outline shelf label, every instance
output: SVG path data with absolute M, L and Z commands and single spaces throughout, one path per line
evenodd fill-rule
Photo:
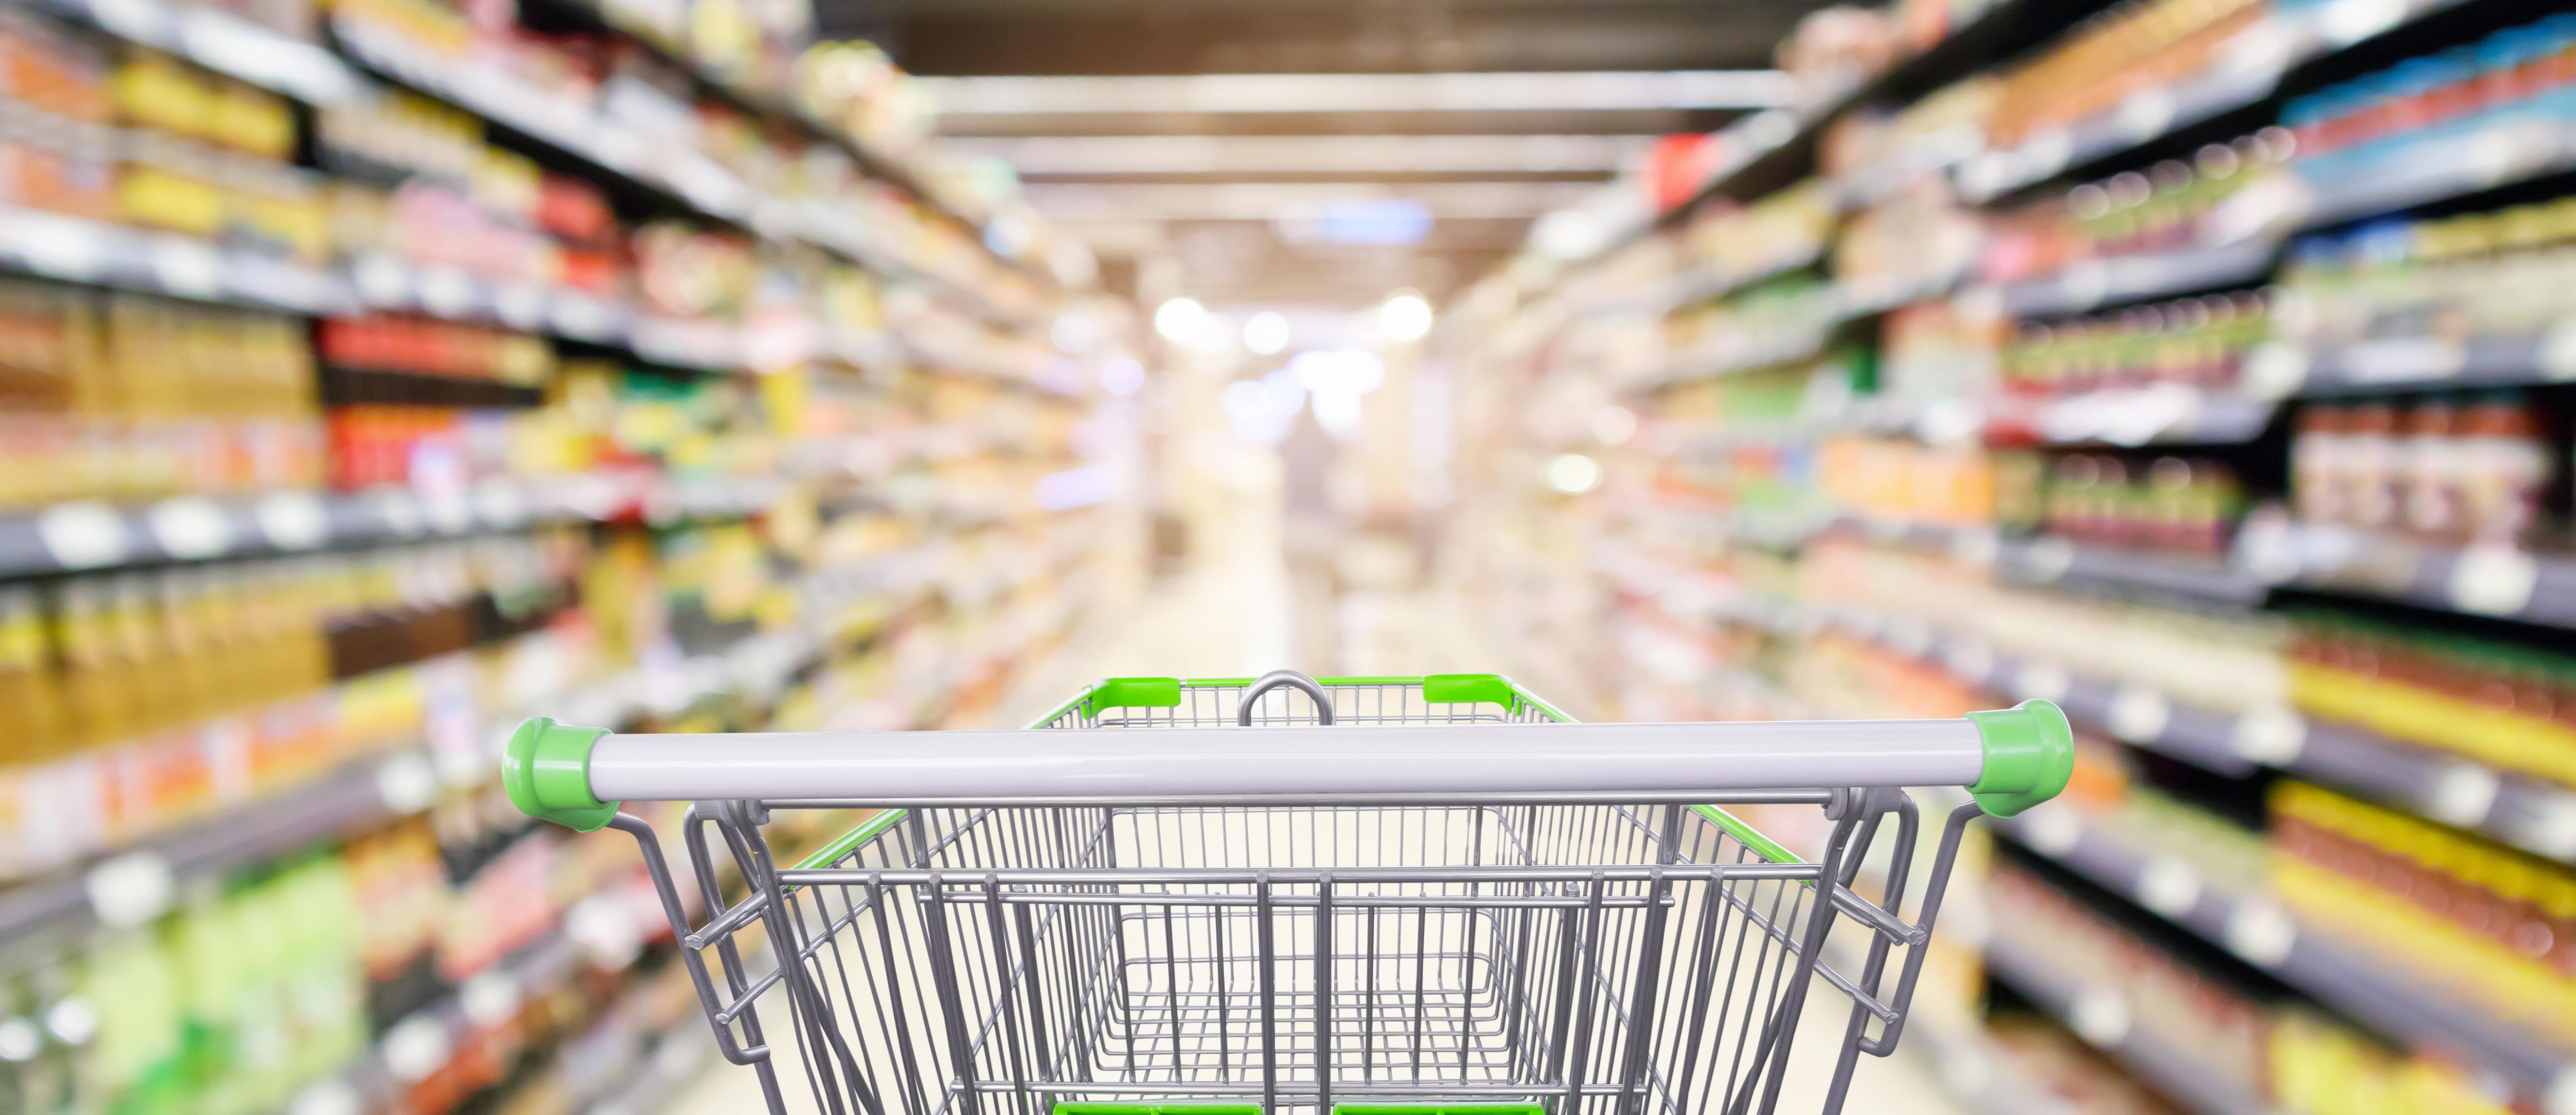
M 288 1108 L 287 1115 L 364 1115 L 364 1101 L 354 1086 L 344 1080 L 333 1078 L 315 1083 L 298 1094 Z
M 407 538 L 419 535 L 425 526 L 419 503 L 409 492 L 397 489 L 390 489 L 377 494 L 373 500 L 376 509 L 390 531 L 397 536 Z
M 2080 842 L 2083 832 L 2082 821 L 2074 807 L 2061 801 L 2047 803 L 2026 813 L 2019 827 L 2023 841 L 2032 849 L 2053 858 L 2061 857 L 2073 851 Z
M 2027 139 L 2017 151 L 2018 172 L 2011 185 L 2024 185 L 2044 181 L 2063 172 L 2074 152 L 2070 134 L 2063 128 L 2054 128 Z
M 462 271 L 446 267 L 426 268 L 419 274 L 417 283 L 418 295 L 422 307 L 434 315 L 451 318 L 464 315 L 473 308 L 476 291 L 476 282 Z
M 2111 271 L 2109 265 L 2097 260 L 2082 260 L 2068 265 L 2062 272 L 2057 283 L 2064 309 L 2071 311 L 2087 310 L 2099 305 L 2111 292 Z
M 2114 122 L 2121 133 L 2133 142 L 2143 142 L 2163 135 L 2172 127 L 2178 112 L 2178 99 L 2169 87 L 2157 86 L 2135 92 L 2124 99 L 2116 109 Z
M 2179 919 L 2193 911 L 2200 897 L 2202 885 L 2196 870 L 2189 862 L 2169 854 L 2151 857 L 2144 865 L 2137 883 L 2136 899 L 2143 908 L 2169 919 Z
M 328 530 L 327 514 L 320 497 L 308 492 L 276 492 L 263 497 L 254 508 L 254 518 L 270 546 L 279 550 L 294 551 L 318 548 L 326 541 Z
M 2073 683 L 2068 671 L 2061 665 L 2044 661 L 2025 661 L 2016 672 L 2016 684 L 2019 695 L 2026 699 L 2037 699 L 2055 702 L 2062 701 Z
M 2231 912 L 2223 931 L 2224 944 L 2235 955 L 2258 967 L 2268 968 L 2276 966 L 2286 960 L 2294 949 L 2298 934 L 2295 922 L 2283 911 L 2268 900 L 2254 899 L 2238 903 Z
M 2498 616 L 2512 616 L 2528 607 L 2537 584 L 2538 564 L 2530 555 L 2506 546 L 2481 545 L 2460 550 L 2449 574 L 2448 591 L 2452 605 L 2465 612 Z
M 398 816 L 406 816 L 426 810 L 435 800 L 440 781 L 430 762 L 420 753 L 414 752 L 393 757 L 381 765 L 376 772 L 375 785 L 380 798 L 388 811 Z
M 530 512 L 527 500 L 518 485 L 499 478 L 493 478 L 477 486 L 474 495 L 477 510 L 484 522 L 495 528 L 508 529 L 522 525 L 528 520 Z
M 2534 359 L 2535 366 L 2544 379 L 2563 382 L 2576 379 L 2576 318 L 2557 322 L 2541 338 Z
M 52 506 L 39 515 L 36 529 L 54 564 L 66 569 L 87 569 L 114 565 L 127 559 L 131 544 L 124 521 L 111 509 L 102 503 L 85 502 Z
M 547 293 L 535 285 L 514 283 L 501 285 L 493 289 L 491 297 L 495 313 L 506 325 L 525 331 L 533 331 L 541 327 L 546 319 Z
M 524 998 L 520 978 L 505 970 L 495 969 L 478 974 L 468 979 L 459 992 L 459 1002 L 462 1012 L 475 1026 L 488 1028 L 500 1025 L 516 1014 Z
M 2292 395 L 2302 387 L 2308 378 L 2311 362 L 2307 348 L 2295 343 L 2275 341 L 2261 344 L 2248 353 L 2240 377 L 2240 391 L 2253 399 L 2278 400 Z
M 379 1051 L 387 1071 L 398 1081 L 407 1085 L 426 1079 L 449 1062 L 452 1050 L 451 1040 L 443 1023 L 429 1012 L 422 1012 L 405 1019 L 386 1033 L 380 1042 Z
M 2334 0 L 2317 11 L 2316 22 L 2319 32 L 2329 41 L 2339 46 L 2351 44 L 2378 34 L 2396 26 L 2408 16 L 2410 5 L 2408 0 Z
M 2538 789 L 2525 784 L 2522 795 L 2523 817 L 2514 827 L 2513 842 L 2528 850 L 2562 861 L 2576 861 L 2576 793 Z
M 2106 713 L 2106 726 L 2112 735 L 2127 742 L 2143 744 L 2155 741 L 2165 733 L 2171 718 L 2170 704 L 2161 694 L 2152 688 L 2132 683 L 2120 686 L 2113 696 Z
M 410 297 L 410 271 L 399 258 L 386 254 L 369 254 L 359 259 L 352 270 L 352 280 L 361 299 L 370 305 L 396 307 L 408 304 Z
M 2020 555 L 2024 575 L 2037 584 L 2052 584 L 2063 578 L 2072 569 L 2076 556 L 2075 546 L 2063 539 L 2051 537 L 2038 540 L 2023 548 Z
M 39 214 L 20 215 L 0 229 L 33 271 L 53 277 L 81 281 L 95 279 L 104 268 L 108 247 L 104 234 L 85 222 Z
M 113 927 L 125 927 L 143 924 L 165 912 L 175 894 L 176 876 L 170 864 L 160 853 L 146 849 L 118 856 L 93 867 L 83 882 L 93 910 L 100 922 Z
M 2132 1016 L 2125 998 L 2118 990 L 2109 988 L 2090 988 L 2079 994 L 2068 1007 L 2067 1024 L 2081 1039 L 2098 1048 L 2113 1048 L 2124 1040 L 2131 1028 Z
M 161 549 L 173 559 L 196 560 L 218 556 L 232 548 L 234 531 L 230 520 L 219 507 L 209 500 L 198 497 L 180 497 L 162 501 L 151 508 L 146 517 L 151 533 Z
M 1985 685 L 1994 671 L 1996 663 L 1990 647 L 1982 640 L 1972 637 L 1962 636 L 1952 640 L 1943 653 L 1943 661 L 1953 674 L 1969 685 Z
M 150 251 L 150 265 L 157 282 L 166 292 L 186 298 L 209 299 L 219 296 L 224 288 L 224 259 L 213 247 L 174 237 L 155 239 Z
M 1911 658 L 1921 658 L 1930 652 L 1934 642 L 1934 634 L 1929 624 L 1918 617 L 1898 617 L 1889 619 L 1885 626 L 1884 637 L 1887 644 L 1899 653 Z
M 2249 710 L 2239 716 L 2231 734 L 2231 744 L 2236 754 L 2250 761 L 2272 766 L 2286 766 L 2296 761 L 2303 749 L 2308 729 L 2302 717 L 2286 707 L 2266 706 Z
M 2461 762 L 2445 762 L 2424 788 L 2423 809 L 2433 818 L 2458 827 L 2473 827 L 2482 823 L 2490 812 L 2500 789 L 2500 780 L 2492 770 L 2479 765 Z

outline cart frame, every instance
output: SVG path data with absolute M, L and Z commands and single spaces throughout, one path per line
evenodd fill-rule
M 1617 1115 L 1773 1111 L 1808 987 L 1818 978 L 1852 1003 L 1823 1110 L 1839 1111 L 1859 1054 L 1887 1055 L 1897 1045 L 1966 824 L 1979 815 L 2008 816 L 2057 794 L 2072 770 L 2071 731 L 2044 700 L 1956 721 L 1585 726 L 1498 674 L 1314 679 L 1282 670 L 1258 679 L 1108 679 L 1031 725 L 1054 731 L 630 737 L 532 720 L 513 736 L 504 781 L 522 810 L 585 831 L 612 826 L 635 837 L 726 1059 L 756 1068 L 771 1112 L 788 1110 L 759 1003 L 779 990 L 809 1091 L 831 1115 L 1102 1115 L 1353 1110 L 1390 1101 Z M 761 831 L 774 809 L 855 807 L 882 811 L 796 865 L 779 867 Z M 1819 857 L 1807 863 L 1719 806 L 1755 802 L 1818 806 L 1832 826 Z M 613 797 L 690 801 L 679 835 L 710 917 L 693 920 L 650 824 L 619 811 Z M 1966 787 L 1913 891 L 1919 816 L 1906 784 Z M 1838 921 L 1867 936 L 1850 975 L 1823 960 Z M 1852 889 L 1882 831 L 1892 852 L 1875 900 Z M 725 903 L 725 870 L 739 871 L 741 899 Z

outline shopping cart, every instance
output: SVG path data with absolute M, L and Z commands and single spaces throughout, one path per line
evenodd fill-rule
M 1956 851 L 1971 817 L 2015 813 L 2062 790 L 2072 763 L 2066 719 L 2043 700 L 1948 721 L 1580 725 L 1499 675 L 1311 679 L 1285 670 L 1259 679 L 1113 679 L 1093 686 L 1027 731 L 628 736 L 531 720 L 512 739 L 505 781 L 521 810 L 586 831 L 611 825 L 636 837 L 726 1058 L 756 1068 L 771 1112 L 788 1111 L 781 1076 L 803 1075 L 816 1111 L 840 1115 L 1263 1115 L 1274 1112 L 1517 1112 L 1553 1115 L 1772 1111 L 1780 1099 L 1793 1033 L 1816 977 L 1851 1005 L 1823 1108 L 1838 1111 L 1859 1053 L 1886 1055 L 1897 1044 Z M 853 832 L 790 867 L 778 867 L 761 828 L 779 809 L 878 808 Z M 1738 802 L 1819 806 L 1831 827 L 1819 858 L 1807 863 L 1718 807 Z M 681 838 L 710 917 L 692 921 L 649 824 L 618 811 L 619 800 L 690 801 Z M 1974 800 L 1951 812 L 1904 917 L 1919 817 L 1904 786 L 1966 786 Z M 1895 819 L 1877 901 L 1851 889 L 1888 818 Z M 1820 959 L 1838 920 L 1857 951 L 1843 967 Z M 782 1072 L 766 1036 L 783 1025 L 801 1056 Z

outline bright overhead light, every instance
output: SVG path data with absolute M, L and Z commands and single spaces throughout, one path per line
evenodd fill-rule
M 1122 356 L 1109 359 L 1103 363 L 1100 373 L 1101 385 L 1113 395 L 1131 395 L 1143 386 L 1145 375 L 1141 364 L 1132 358 Z
M 1068 354 L 1078 354 L 1088 349 L 1095 339 L 1096 331 L 1094 324 L 1087 316 L 1079 313 L 1068 313 L 1055 318 L 1050 331 L 1051 341 L 1059 350 Z
M 912 79 L 932 94 L 942 116 L 997 115 L 1507 111 L 1595 111 L 1761 109 L 1789 104 L 1794 83 L 1777 70 L 1697 70 L 1516 73 L 1356 74 L 1222 74 L 1183 76 L 997 76 Z
M 1545 479 L 1549 487 L 1561 493 L 1578 494 L 1592 490 L 1600 481 L 1601 471 L 1598 463 L 1588 456 L 1568 453 L 1552 458 L 1546 470 Z
M 1165 339 L 1176 344 L 1191 344 L 1196 342 L 1204 329 L 1207 317 L 1206 309 L 1196 300 L 1186 297 L 1175 297 L 1164 302 L 1157 308 L 1154 319 L 1156 331 Z
M 1305 389 L 1319 394 L 1326 393 L 1367 394 L 1381 386 L 1385 378 L 1385 365 L 1377 355 L 1364 349 L 1303 351 L 1289 361 L 1285 370 Z
M 1427 335 L 1432 325 L 1433 313 L 1429 304 L 1418 292 L 1402 291 L 1387 298 L 1379 307 L 1378 320 L 1382 331 L 1391 339 L 1401 342 L 1416 341 Z
M 1246 348 L 1254 354 L 1268 356 L 1284 351 L 1291 339 L 1291 326 L 1284 316 L 1274 311 L 1262 311 L 1253 315 L 1245 324 L 1243 331 L 1243 342 Z

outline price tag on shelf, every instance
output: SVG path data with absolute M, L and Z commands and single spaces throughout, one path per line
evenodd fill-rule
M 120 563 L 128 558 L 131 542 L 125 523 L 117 513 L 102 503 L 84 502 L 52 506 L 38 515 L 37 530 L 47 552 L 58 567 L 75 570 L 97 568 Z
M 2531 555 L 2505 546 L 2480 545 L 2460 550 L 2451 569 L 2447 587 L 2452 605 L 2462 611 L 2493 616 L 2512 616 L 2524 610 L 2531 602 L 2538 578 L 2538 564 Z
M 165 46 L 172 33 L 172 12 L 166 5 L 155 0 L 88 0 L 86 6 L 91 17 L 102 27 L 122 38 L 157 46 Z
M 426 809 L 434 802 L 440 783 L 437 773 L 428 759 L 419 752 L 410 752 L 390 758 L 377 769 L 375 782 L 379 797 L 388 811 L 397 815 L 410 815 Z
M 2135 684 L 2123 684 L 2115 692 L 2106 711 L 2106 726 L 2114 737 L 2133 743 L 2150 743 L 2162 737 L 2170 723 L 2171 709 L 2169 702 L 2161 693 L 2149 687 Z
M 397 489 L 389 489 L 376 494 L 371 502 L 391 533 L 399 537 L 407 538 L 419 535 L 425 528 L 425 522 L 418 502 L 411 493 Z
M 2545 379 L 2558 382 L 2576 380 L 2576 318 L 2557 322 L 2541 338 L 2534 362 L 2536 367 Z
M 85 875 L 84 886 L 93 911 L 100 922 L 115 928 L 144 924 L 167 910 L 175 894 L 176 876 L 170 864 L 160 853 L 147 849 L 127 853 L 98 864 Z
M 2381 33 L 2396 26 L 2410 14 L 2410 0 L 2333 0 L 2316 11 L 2314 19 L 2320 35 L 2337 46 L 2348 45 Z
M 2424 794 L 2421 805 L 2428 816 L 2458 827 L 2475 827 L 2485 820 L 2492 808 L 2500 789 L 2500 780 L 2492 770 L 2479 765 L 2463 762 L 2445 762 L 2423 788 Z
M 2525 797 L 2522 822 L 2516 827 L 2515 843 L 2529 850 L 2563 861 L 2576 861 L 2576 794 L 2564 791 L 2528 789 Z
M 2055 128 L 2031 137 L 2016 152 L 2017 173 L 2012 183 L 2004 188 L 2044 181 L 2064 172 L 2073 153 L 2072 137 L 2064 128 Z
M 2231 733 L 2231 745 L 2238 755 L 2250 761 L 2273 766 L 2285 766 L 2295 762 L 2303 749 L 2307 733 L 2304 719 L 2286 707 L 2267 706 L 2249 710 L 2239 716 Z
M 345 1080 L 334 1078 L 315 1083 L 297 1094 L 287 1110 L 287 1115 L 365 1115 L 365 1101 L 356 1088 Z
M 2065 667 L 2053 662 L 2033 660 L 2023 662 L 2016 672 L 2015 685 L 2017 693 L 2025 699 L 2037 699 L 2055 702 L 2062 701 L 2071 687 L 2072 679 Z
M 517 976 L 506 970 L 495 969 L 480 973 L 468 979 L 459 992 L 459 1007 L 469 1021 L 479 1027 L 494 1027 L 506 1022 L 516 1014 L 524 999 L 521 983 Z
M 212 246 L 176 237 L 155 238 L 150 250 L 150 265 L 155 278 L 164 291 L 181 297 L 207 299 L 218 297 L 224 291 L 223 256 Z
M 223 510 L 211 501 L 200 497 L 179 497 L 165 500 L 153 506 L 146 515 L 146 520 L 155 541 L 164 553 L 177 560 L 196 560 L 218 556 L 231 549 L 234 541 L 233 525 Z
M 2072 569 L 2076 556 L 2075 547 L 2066 540 L 2052 537 L 2039 539 L 2022 548 L 2019 555 L 2022 571 L 2031 581 L 2038 584 L 2052 584 L 2062 579 Z
M 320 498 L 308 492 L 276 492 L 262 497 L 254 508 L 253 517 L 270 546 L 279 550 L 294 551 L 318 548 L 326 541 L 328 530 L 327 512 Z
M 2026 812 L 2019 822 L 2019 833 L 2024 843 L 2032 849 L 2053 858 L 2066 855 L 2077 847 L 2083 834 L 2082 820 L 2075 807 L 2061 800 L 2045 803 Z
M 413 1015 L 397 1024 L 383 1036 L 379 1046 L 379 1052 L 386 1069 L 398 1082 L 408 1085 L 425 1079 L 448 1064 L 452 1053 L 452 1042 L 444 1024 L 432 1011 Z
M 516 329 L 535 332 L 545 323 L 548 296 L 543 288 L 531 284 L 513 283 L 496 286 L 491 293 L 492 304 L 495 312 L 502 322 Z
M 2111 291 L 2111 272 L 2109 264 L 2096 260 L 2083 260 L 2069 264 L 2061 273 L 2057 283 L 2063 309 L 2074 311 L 2088 310 L 2098 305 L 2108 297 Z
M 105 268 L 109 249 L 105 233 L 87 222 L 34 212 L 11 213 L 0 227 L 0 246 L 16 251 L 31 270 L 52 277 L 77 281 L 95 280 Z
M 2257 346 L 2247 354 L 2240 379 L 2240 390 L 2251 398 L 2277 400 L 2293 395 L 2307 380 L 2311 365 L 2310 356 L 2305 346 L 2294 343 L 2275 341 Z
M 469 275 L 454 268 L 436 267 L 422 270 L 417 278 L 417 294 L 422 307 L 433 315 L 451 318 L 463 316 L 474 308 L 477 284 Z
M 397 256 L 381 253 L 370 253 L 358 259 L 352 268 L 351 275 L 356 290 L 362 300 L 373 306 L 396 307 L 409 305 L 411 297 L 411 271 Z
M 2131 1029 L 2132 1017 L 2126 998 L 2117 990 L 2110 988 L 2089 988 L 2078 994 L 2069 1006 L 2067 1024 L 2080 1038 L 2098 1048 L 2112 1048 L 2123 1042 Z
M 2224 945 L 2235 955 L 2258 967 L 2270 968 L 2284 962 L 2294 949 L 2298 934 L 2295 922 L 2277 906 L 2267 900 L 2250 899 L 2238 903 L 2231 912 L 2223 930 Z
M 2203 886 L 2196 869 L 2187 861 L 2172 855 L 2156 855 L 2146 862 L 2137 881 L 2136 899 L 2143 908 L 2169 919 L 2178 919 L 2188 914 L 2197 906 Z
M 2142 142 L 2162 136 L 2171 129 L 2178 111 L 2178 100 L 2171 88 L 2159 86 L 2136 91 L 2123 100 L 2115 111 L 2114 122 L 2120 133 L 2133 142 Z

